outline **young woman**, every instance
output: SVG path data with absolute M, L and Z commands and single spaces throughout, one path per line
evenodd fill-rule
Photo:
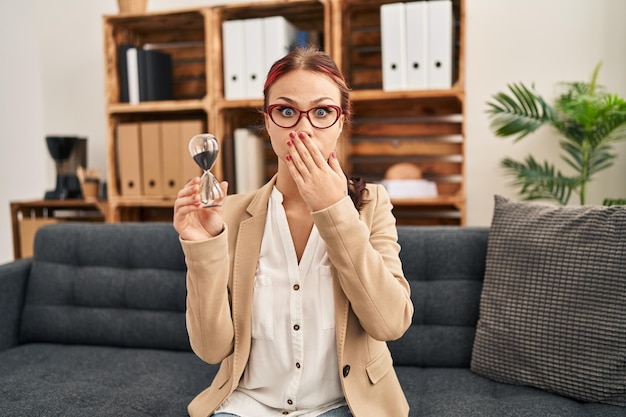
M 187 264 L 187 325 L 192 349 L 203 361 L 222 364 L 211 385 L 191 402 L 187 410 L 192 417 L 221 416 L 261 417 L 280 416 L 304 416 L 407 417 L 409 408 L 394 370 L 386 341 L 401 337 L 410 324 L 413 312 L 408 283 L 403 276 L 391 203 L 383 187 L 345 178 L 334 149 L 350 114 L 348 87 L 330 56 L 310 48 L 294 50 L 272 66 L 265 85 L 264 122 L 279 163 L 277 173 L 267 184 L 252 194 L 227 196 L 221 208 L 200 208 L 199 178 L 192 179 L 179 193 L 175 204 L 174 225 L 180 237 Z

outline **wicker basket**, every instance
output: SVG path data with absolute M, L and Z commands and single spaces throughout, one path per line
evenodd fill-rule
M 147 0 L 118 0 L 119 11 L 121 14 L 130 13 L 145 13 L 147 5 Z

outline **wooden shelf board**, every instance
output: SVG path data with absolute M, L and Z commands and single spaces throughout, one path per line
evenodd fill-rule
M 352 101 L 379 101 L 405 99 L 422 99 L 426 100 L 447 99 L 461 99 L 463 95 L 463 91 L 457 87 L 452 89 L 440 90 L 410 90 L 396 91 L 368 90 L 355 90 L 350 93 Z
M 203 14 L 210 9 L 209 7 L 199 8 L 187 8 L 172 10 L 167 10 L 149 11 L 137 13 L 109 14 L 103 16 L 104 21 L 113 24 L 122 24 L 127 28 L 137 30 L 137 29 L 146 30 L 157 30 L 165 25 L 173 26 L 182 24 L 189 25 L 190 21 L 200 28 L 203 24 Z
M 91 200 L 69 199 L 67 200 L 41 200 L 23 201 L 11 202 L 11 208 L 17 211 L 21 210 L 40 209 L 52 209 L 75 210 L 97 210 L 104 217 L 106 214 L 106 208 L 107 202 L 102 200 Z
M 462 198 L 454 196 L 439 196 L 437 197 L 411 198 L 392 198 L 391 201 L 394 206 L 427 206 L 448 205 L 455 206 L 463 202 Z
M 251 108 L 255 108 L 259 109 L 263 107 L 263 99 L 254 99 L 236 100 L 232 100 L 220 99 L 217 103 L 218 107 L 224 109 L 232 109 Z
M 118 207 L 146 207 L 165 208 L 169 208 L 173 207 L 175 199 L 171 198 L 137 197 L 111 197 L 111 203 Z
M 137 104 L 121 103 L 115 103 L 109 104 L 107 109 L 109 114 L 139 113 L 162 112 L 190 111 L 197 110 L 206 111 L 207 107 L 206 102 L 200 98 L 196 100 L 178 100 L 156 101 L 142 102 Z

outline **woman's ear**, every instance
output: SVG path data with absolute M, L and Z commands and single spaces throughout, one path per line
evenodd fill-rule
M 265 112 L 263 112 L 264 122 L 266 132 L 269 132 L 269 119 L 270 121 L 268 114 Z
M 345 117 L 343 114 L 340 116 L 339 123 L 339 136 L 342 133 L 344 125 Z

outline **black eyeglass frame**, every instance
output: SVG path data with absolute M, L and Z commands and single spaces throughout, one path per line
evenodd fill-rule
M 291 105 L 290 104 L 279 104 L 275 104 L 269 105 L 266 112 L 274 124 L 282 128 L 291 128 L 296 126 L 299 122 L 303 115 L 307 118 L 312 126 L 317 129 L 327 129 L 335 125 L 343 113 L 343 112 L 340 106 L 332 105 L 322 105 L 316 106 L 305 111 L 299 109 Z M 320 127 L 316 126 L 309 116 L 309 112 L 321 108 L 331 108 L 335 110 L 337 114 L 336 120 L 328 126 L 324 127 Z M 289 126 L 283 126 L 276 122 L 272 116 L 272 110 L 278 107 L 287 107 L 300 112 L 297 118 L 293 124 Z

